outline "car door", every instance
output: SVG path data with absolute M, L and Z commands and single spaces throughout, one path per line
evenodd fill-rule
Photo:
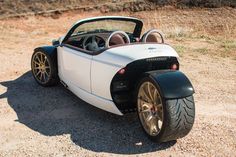
M 84 53 L 78 50 L 65 45 L 62 45 L 58 47 L 58 71 L 60 79 L 64 81 L 64 82 L 73 86 L 75 86 L 90 93 L 91 93 L 90 80 L 90 74 L 92 55 Z

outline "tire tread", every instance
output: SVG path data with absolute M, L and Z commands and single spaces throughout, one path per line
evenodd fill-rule
M 166 115 L 165 117 L 167 122 L 163 129 L 164 129 L 163 133 L 162 135 L 158 141 L 160 142 L 164 142 L 179 139 L 177 138 L 181 138 L 185 136 L 189 133 L 192 128 L 194 122 L 195 110 L 195 106 L 193 98 L 193 96 L 189 96 L 189 97 L 179 99 L 167 100 L 166 101 Z

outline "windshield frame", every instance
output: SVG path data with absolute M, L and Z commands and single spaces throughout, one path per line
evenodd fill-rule
M 84 25 L 83 24 L 92 22 L 97 21 L 114 20 L 121 21 L 125 21 L 132 22 L 136 24 L 134 29 L 133 36 L 139 38 L 141 34 L 143 26 L 143 22 L 140 20 L 136 18 L 128 17 L 116 16 L 108 17 L 110 16 L 105 17 L 107 16 L 103 17 L 101 17 L 91 18 L 79 21 L 73 26 L 72 27 L 69 31 L 65 37 L 62 42 L 63 43 L 68 40 L 70 36 L 74 33 L 75 29 L 77 29 L 80 25 Z

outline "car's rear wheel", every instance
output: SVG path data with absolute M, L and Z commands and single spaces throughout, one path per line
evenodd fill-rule
M 155 83 L 151 78 L 147 77 L 142 79 L 138 86 L 137 91 L 137 109 L 139 118 L 143 129 L 150 139 L 156 142 L 165 142 L 175 140 L 183 137 L 187 135 L 190 131 L 193 125 L 194 121 L 195 111 L 195 107 L 194 103 L 193 96 L 178 99 L 166 100 L 162 97 L 160 89 L 157 83 Z
M 57 66 L 55 62 L 55 59 L 42 50 L 40 51 L 35 51 L 32 56 L 31 61 L 31 65 L 32 73 L 34 77 L 37 82 L 38 83 L 43 86 L 50 86 L 54 85 L 58 83 L 57 68 Z

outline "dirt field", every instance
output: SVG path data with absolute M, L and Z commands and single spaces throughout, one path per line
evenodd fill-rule
M 135 12 L 140 11 L 149 11 L 159 7 L 168 5 L 180 8 L 198 7 L 217 8 L 225 6 L 236 8 L 236 1 L 234 0 L 177 0 L 68 0 L 64 1 L 60 0 L 35 0 L 31 1 L 27 0 L 0 0 L 0 18 L 4 16 L 11 16 L 23 14 L 39 13 L 56 10 L 59 11 L 75 9 L 83 8 L 87 10 L 99 10 L 103 11 L 108 10 L 117 12 L 131 10 Z
M 190 78 L 195 88 L 196 116 L 194 127 L 188 136 L 175 142 L 160 144 L 153 143 L 146 138 L 137 119 L 136 114 L 132 114 L 120 117 L 95 108 L 79 99 L 70 92 L 61 86 L 49 88 L 43 88 L 36 84 L 30 72 L 30 60 L 34 47 L 50 44 L 51 40 L 65 34 L 74 21 L 82 18 L 101 15 L 99 12 L 84 13 L 72 12 L 50 17 L 32 16 L 26 18 L 1 20 L 0 25 L 0 117 L 0 156 L 115 156 L 119 155 L 162 156 L 235 156 L 236 148 L 236 27 L 236 9 L 229 8 L 211 9 L 178 10 L 170 8 L 165 8 L 157 11 L 133 13 L 124 12 L 118 15 L 128 15 L 142 18 L 146 24 L 145 29 L 156 27 L 166 33 L 167 41 L 176 48 L 180 55 L 181 70 Z M 117 15 L 113 13 L 104 15 Z

